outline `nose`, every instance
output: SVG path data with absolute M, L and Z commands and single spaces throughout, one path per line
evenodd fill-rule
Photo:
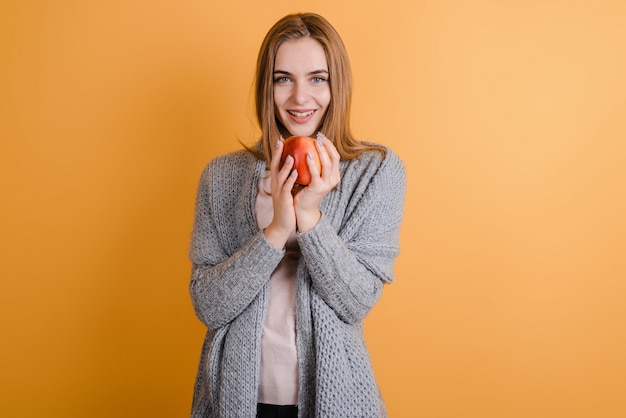
M 293 95 L 293 99 L 296 104 L 303 104 L 307 102 L 310 96 L 309 87 L 303 82 L 296 82 L 294 86 Z

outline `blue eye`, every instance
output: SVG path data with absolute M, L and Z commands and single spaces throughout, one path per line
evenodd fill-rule
M 321 83 L 327 81 L 325 78 L 316 76 L 317 77 L 313 77 L 312 81 L 315 83 Z
M 280 76 L 282 77 L 276 77 L 274 80 L 275 83 L 286 83 L 290 81 L 290 79 L 289 78 L 285 76 Z

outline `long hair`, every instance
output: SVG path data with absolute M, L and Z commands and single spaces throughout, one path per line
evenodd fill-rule
M 349 126 L 352 88 L 352 75 L 347 51 L 341 38 L 332 25 L 324 17 L 311 13 L 288 14 L 273 25 L 265 37 L 261 45 L 258 56 L 254 84 L 256 119 L 261 130 L 260 149 L 247 148 L 260 159 L 270 161 L 274 144 L 280 135 L 274 104 L 274 67 L 276 54 L 283 42 L 308 37 L 317 40 L 324 50 L 328 67 L 331 99 L 319 130 L 332 140 L 342 159 L 353 159 L 366 149 L 376 149 L 382 152 L 382 148 L 365 145 L 353 137 Z

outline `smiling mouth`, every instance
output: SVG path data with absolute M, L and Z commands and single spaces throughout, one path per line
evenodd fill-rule
M 311 111 L 302 112 L 292 111 L 288 111 L 289 114 L 297 118 L 305 118 L 310 116 L 316 111 L 314 110 L 309 110 Z

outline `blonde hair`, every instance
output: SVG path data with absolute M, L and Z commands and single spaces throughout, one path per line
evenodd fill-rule
M 321 126 L 319 130 L 332 140 L 342 159 L 356 158 L 360 153 L 368 149 L 376 149 L 383 152 L 381 148 L 363 144 L 352 136 L 349 124 L 351 103 L 352 81 L 351 70 L 347 51 L 339 34 L 324 17 L 312 13 L 301 13 L 287 15 L 274 24 L 264 38 L 258 54 L 254 84 L 256 118 L 261 130 L 260 149 L 247 148 L 260 159 L 270 161 L 274 145 L 280 134 L 274 106 L 274 64 L 277 51 L 283 42 L 306 37 L 310 37 L 320 43 L 325 53 L 328 67 L 331 99 Z

